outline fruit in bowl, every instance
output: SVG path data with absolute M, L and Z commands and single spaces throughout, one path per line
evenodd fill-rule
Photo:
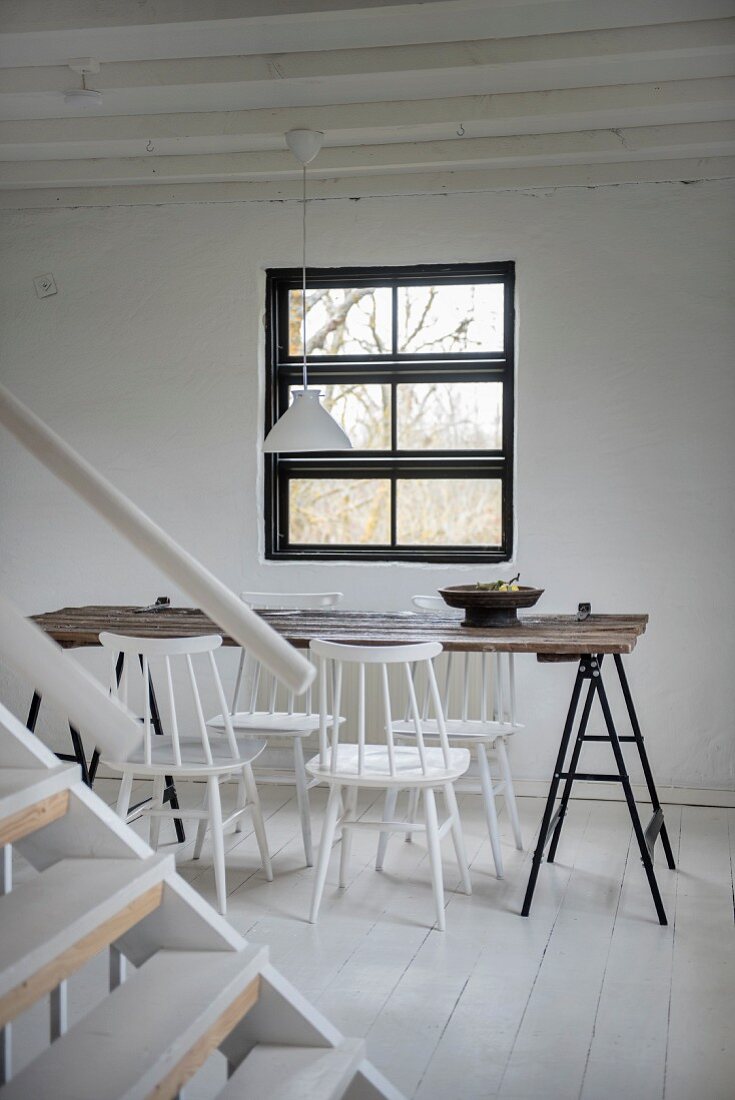
M 480 582 L 470 585 L 460 585 L 450 586 L 439 590 L 441 596 L 450 607 L 463 609 L 465 614 L 462 625 L 470 627 L 505 626 L 518 625 L 518 609 L 533 607 L 540 598 L 544 590 L 518 584 L 519 574 L 510 581 Z
M 495 591 L 499 592 L 512 591 L 520 591 L 520 586 L 516 583 L 520 577 L 520 572 L 508 582 L 500 580 L 489 582 L 476 582 L 475 589 L 482 591 Z

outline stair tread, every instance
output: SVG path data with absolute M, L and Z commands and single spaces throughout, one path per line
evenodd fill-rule
M 65 764 L 51 769 L 41 768 L 0 768 L 0 834 L 2 830 L 2 823 L 9 818 L 18 814 L 62 791 L 67 790 L 80 781 L 79 767 Z
M 217 1100 L 240 1100 L 244 1097 L 266 1097 L 270 1100 L 302 1100 L 306 1097 L 317 1097 L 321 1100 L 336 1100 L 344 1094 L 365 1054 L 363 1039 L 345 1039 L 335 1048 L 295 1046 L 276 1044 L 257 1044 L 229 1080 L 225 1088 L 218 1095 Z
M 0 996 L 5 996 L 86 936 L 96 931 L 100 925 L 175 870 L 171 855 L 153 855 L 146 859 L 62 859 L 0 899 L 0 925 L 3 931 L 0 941 Z
M 27 1100 L 31 1095 L 38 1100 L 144 1100 L 208 1031 L 237 997 L 245 991 L 267 963 L 267 949 L 248 946 L 238 951 L 159 951 L 90 1013 L 47 1049 L 4 1087 L 3 1100 Z

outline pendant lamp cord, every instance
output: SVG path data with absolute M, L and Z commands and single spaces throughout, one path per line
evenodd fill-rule
M 302 180 L 303 184 L 302 201 L 302 339 L 303 361 L 303 390 L 307 391 L 307 335 L 306 312 L 306 248 L 307 240 L 306 217 L 306 165 L 302 166 Z

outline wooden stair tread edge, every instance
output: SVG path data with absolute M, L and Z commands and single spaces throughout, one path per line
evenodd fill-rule
M 219 1043 L 222 1029 L 231 1030 L 247 1012 L 257 996 L 260 972 L 267 963 L 267 948 L 249 946 L 239 951 L 159 951 L 90 1013 L 67 1032 L 5 1086 L 2 1100 L 27 1100 L 28 1096 L 61 1100 L 141 1100 L 150 1096 L 173 1097 Z M 232 1005 L 239 1006 L 233 1016 L 227 1017 Z
M 320 1100 L 338 1100 L 342 1097 L 356 1070 L 365 1057 L 365 1040 L 345 1039 L 336 1047 L 313 1047 L 263 1043 L 257 1044 L 231 1077 L 224 1089 L 217 1096 L 217 1100 L 241 1100 L 245 1097 L 266 1097 L 270 1100 L 304 1100 L 307 1096 Z
M 0 823 L 0 847 L 16 843 L 31 834 L 37 832 L 65 816 L 69 809 L 70 801 L 70 793 L 67 788 L 48 795 L 11 814 L 4 815 Z
M 81 782 L 79 766 L 65 764 L 51 769 L 0 767 L 0 846 L 13 843 L 63 817 L 68 810 L 70 801 L 70 790 Z
M 102 926 L 137 898 L 176 872 L 172 855 L 152 855 L 146 859 L 62 859 L 0 898 L 0 923 L 4 931 L 0 941 L 0 997 L 4 998 L 38 971 L 89 936 L 98 935 L 97 951 L 110 942 L 103 942 Z

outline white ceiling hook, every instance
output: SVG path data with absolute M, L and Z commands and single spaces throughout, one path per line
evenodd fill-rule
M 286 143 L 293 154 L 300 163 L 305 166 L 315 158 L 321 149 L 324 141 L 324 133 L 305 129 L 292 129 L 285 134 Z

